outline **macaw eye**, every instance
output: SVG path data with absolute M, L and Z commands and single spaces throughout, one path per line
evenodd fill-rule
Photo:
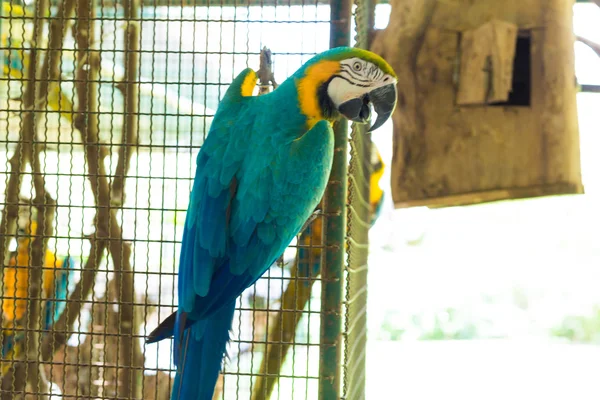
M 358 62 L 355 62 L 353 65 L 353 69 L 356 71 L 361 71 L 362 69 L 362 64 Z

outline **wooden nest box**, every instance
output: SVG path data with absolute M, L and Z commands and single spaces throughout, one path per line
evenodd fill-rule
M 473 204 L 490 201 L 550 195 L 583 193 L 581 178 L 574 64 L 574 37 L 572 29 L 572 0 L 391 0 L 392 9 L 388 28 L 374 33 L 370 48 L 388 60 L 398 74 L 398 104 L 394 116 L 394 152 L 392 166 L 392 193 L 396 207 L 427 206 L 434 207 Z

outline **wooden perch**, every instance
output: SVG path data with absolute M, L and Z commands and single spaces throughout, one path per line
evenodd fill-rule
M 31 251 L 28 287 L 28 298 L 26 315 L 27 329 L 23 355 L 18 355 L 25 358 L 25 368 L 20 362 L 13 364 L 8 374 L 3 377 L 1 385 L 3 389 L 13 383 L 11 392 L 2 392 L 2 399 L 17 393 L 24 393 L 28 384 L 33 391 L 38 394 L 39 399 L 46 399 L 49 392 L 49 385 L 45 377 L 39 345 L 40 325 L 42 307 L 41 290 L 44 258 L 48 239 L 51 235 L 55 209 L 55 200 L 46 192 L 44 177 L 41 169 L 40 154 L 40 146 L 37 142 L 37 119 L 34 111 L 37 107 L 36 84 L 38 79 L 39 51 L 36 47 L 43 42 L 45 17 L 49 10 L 48 0 L 38 0 L 35 10 L 34 29 L 31 47 L 28 56 L 29 67 L 26 72 L 26 84 L 22 102 L 23 109 L 19 143 L 13 158 L 18 157 L 19 161 L 11 162 L 11 179 L 17 179 L 9 183 L 7 189 L 8 211 L 3 214 L 2 233 L 13 233 L 18 212 L 18 194 L 20 190 L 20 175 L 24 169 L 24 163 L 28 161 L 32 167 L 35 196 L 33 201 L 38 213 L 38 226 L 35 237 L 31 245 Z M 5 261 L 7 240 L 3 235 L 1 246 L 2 260 Z
M 593 41 L 580 36 L 576 36 L 576 40 L 581 42 L 589 47 L 600 57 L 600 43 L 597 43 Z
M 265 46 L 261 51 L 260 56 L 260 66 L 257 72 L 258 79 L 259 85 L 259 95 L 265 94 L 270 92 L 270 88 L 276 89 L 278 85 L 275 80 L 274 75 L 272 69 L 273 65 L 272 60 L 272 54 L 270 50 Z
M 100 60 L 98 51 L 91 48 L 94 41 L 94 5 L 85 0 L 78 0 L 78 18 L 73 30 L 77 45 L 76 92 L 79 100 L 74 126 L 80 133 L 84 147 L 89 180 L 98 210 L 94 224 L 97 232 L 90 238 L 91 248 L 81 279 L 69 298 L 69 306 L 56 323 L 53 332 L 46 337 L 43 343 L 43 360 L 51 360 L 54 350 L 65 344 L 68 339 L 66 332 L 72 331 L 74 323 L 80 313 L 83 302 L 89 295 L 105 249 L 109 249 L 120 287 L 120 321 L 121 325 L 120 364 L 127 366 L 124 370 L 120 387 L 120 396 L 135 398 L 141 398 L 141 369 L 143 362 L 140 345 L 133 336 L 134 323 L 133 288 L 133 275 L 130 262 L 131 254 L 131 245 L 122 243 L 122 232 L 114 209 L 110 209 L 110 194 L 111 190 L 102 158 L 98 130 L 97 102 L 98 92 L 97 82 L 100 68 Z M 121 152 L 118 163 L 122 166 L 123 177 L 127 174 L 130 163 L 120 157 L 131 157 L 131 152 Z M 137 133 L 137 126 L 130 131 Z M 134 79 L 131 85 L 137 85 Z
M 271 323 L 266 341 L 267 345 L 261 362 L 260 371 L 253 387 L 252 400 L 265 400 L 269 399 L 277 382 L 287 354 L 294 340 L 299 322 L 307 305 L 311 295 L 316 276 L 312 276 L 308 273 L 301 273 L 299 271 L 310 272 L 314 263 L 320 263 L 321 251 L 314 249 L 311 256 L 311 250 L 304 251 L 309 257 L 305 259 L 295 258 L 290 274 L 290 280 L 281 299 L 281 311 L 275 313 L 274 321 Z M 301 234 L 300 243 L 305 243 L 309 241 L 308 237 L 312 234 L 310 228 Z M 322 219 L 318 219 L 314 224 L 322 225 Z
M 131 246 L 122 240 L 122 230 L 116 215 L 116 210 L 110 207 L 111 200 L 109 184 L 98 146 L 100 142 L 98 132 L 97 100 L 98 92 L 97 81 L 100 68 L 99 51 L 90 49 L 94 41 L 95 4 L 87 0 L 78 0 L 76 31 L 76 41 L 78 46 L 76 75 L 77 79 L 76 89 L 78 96 L 80 109 L 75 122 L 84 144 L 89 171 L 89 178 L 98 209 L 95 219 L 96 232 L 95 239 L 108 240 L 108 249 L 112 259 L 118 285 L 118 293 L 120 304 L 120 328 L 119 359 L 120 367 L 124 367 L 119 386 L 119 396 L 129 398 L 141 398 L 141 391 L 143 358 L 139 341 L 134 335 L 134 296 L 133 273 L 131 265 Z M 122 152 L 120 157 L 130 157 L 132 152 Z M 128 166 L 129 162 L 119 160 L 123 165 Z M 137 103 L 137 99 L 130 99 L 130 103 Z M 123 175 L 128 171 L 122 171 Z
M 20 177 L 24 170 L 24 165 L 28 160 L 32 166 L 36 196 L 34 203 L 40 216 L 36 237 L 32 243 L 31 266 L 29 289 L 29 305 L 27 343 L 31 344 L 26 355 L 28 360 L 49 361 L 47 347 L 43 345 L 38 349 L 39 316 L 42 306 L 40 297 L 41 293 L 42 266 L 48 238 L 52 236 L 52 225 L 55 209 L 55 202 L 45 190 L 44 179 L 40 164 L 40 147 L 33 139 L 37 133 L 37 120 L 33 112 L 23 113 L 21 138 L 11 159 L 11 172 L 7 189 L 7 202 L 0 230 L 9 234 L 1 237 L 0 245 L 1 259 L 5 260 L 6 238 L 13 234 L 18 208 L 18 194 L 20 190 Z M 28 83 L 23 98 L 23 108 L 28 109 L 38 109 L 46 106 L 49 92 L 49 82 L 53 82 L 60 78 L 60 53 L 66 30 L 64 19 L 72 14 L 74 6 L 74 0 L 67 0 L 59 5 L 56 16 L 50 24 L 49 50 L 42 64 L 39 77 L 37 77 L 38 55 L 36 44 L 41 42 L 40 36 L 43 31 L 41 25 L 45 19 L 36 19 L 36 31 L 29 55 Z M 2 398 L 14 391 L 18 392 L 24 389 L 25 375 L 31 383 L 38 386 L 33 386 L 38 393 L 48 393 L 48 386 L 44 374 L 37 363 L 28 363 L 29 369 L 18 363 L 3 379 L 2 386 L 5 391 Z M 47 2 L 37 4 L 36 11 L 44 13 L 48 6 Z M 14 379 L 15 386 L 11 387 Z M 45 398 L 44 394 L 39 398 Z
M 123 145 L 119 151 L 115 178 L 110 186 L 102 159 L 106 156 L 106 148 L 101 145 L 98 132 L 97 101 L 98 91 L 97 82 L 100 66 L 99 53 L 95 50 L 90 51 L 94 43 L 94 7 L 85 0 L 79 0 L 77 24 L 73 28 L 78 47 L 76 74 L 77 78 L 76 91 L 79 101 L 74 126 L 80 133 L 84 147 L 88 176 L 98 211 L 94 223 L 96 233 L 89 238 L 91 246 L 80 280 L 69 297 L 69 305 L 55 324 L 51 333 L 45 337 L 43 344 L 43 358 L 47 361 L 51 360 L 56 349 L 61 348 L 67 341 L 84 303 L 90 294 L 105 250 L 109 249 L 116 273 L 117 291 L 116 296 L 120 304 L 119 321 L 120 328 L 119 363 L 128 368 L 119 368 L 120 373 L 119 396 L 140 398 L 143 357 L 139 343 L 133 336 L 138 326 L 135 322 L 133 279 L 131 264 L 131 245 L 122 242 L 122 233 L 114 208 L 122 205 L 125 199 L 124 192 L 125 178 L 128 174 L 132 155 L 131 144 L 137 144 L 139 54 L 135 51 L 139 48 L 139 27 L 136 22 L 131 22 L 125 27 L 126 49 L 125 81 L 122 86 L 126 111 L 122 136 Z M 137 0 L 132 0 L 126 10 L 126 16 L 137 15 L 139 6 Z M 72 12 L 74 0 L 68 0 L 65 4 L 65 14 Z
M 112 184 L 111 201 L 112 205 L 119 208 L 125 202 L 124 191 L 125 180 L 134 147 L 131 146 L 137 144 L 138 128 L 138 97 L 139 89 L 138 85 L 139 77 L 139 26 L 138 22 L 132 19 L 137 18 L 139 7 L 138 0 L 125 0 L 123 4 L 125 13 L 126 24 L 124 32 L 125 54 L 124 82 L 116 87 L 122 91 L 125 109 L 123 122 L 121 147 L 119 149 L 118 162 L 116 168 L 115 176 Z
M 122 241 L 122 231 L 117 221 L 115 211 L 111 209 L 111 239 L 119 238 L 118 242 L 111 241 L 110 250 L 115 270 L 115 280 L 117 284 L 116 294 L 120 310 L 119 316 L 120 338 L 120 359 L 125 368 L 121 370 L 118 396 L 125 397 L 140 398 L 142 394 L 142 385 L 144 361 L 139 341 L 134 336 L 139 325 L 136 321 L 136 314 L 133 304 L 135 299 L 134 276 L 131 264 L 131 245 Z M 138 144 L 138 97 L 139 89 L 138 85 L 139 77 L 139 24 L 135 19 L 139 18 L 139 0 L 124 0 L 123 4 L 126 26 L 124 31 L 125 53 L 124 95 L 125 116 L 121 135 L 123 144 L 119 150 L 116 173 L 111 190 L 112 205 L 122 206 L 125 200 L 124 189 L 126 176 L 129 170 L 131 157 L 135 149 L 133 145 Z
M 31 262 L 29 277 L 27 328 L 27 361 L 28 359 L 27 377 L 34 391 L 38 392 L 38 398 L 46 399 L 50 388 L 45 376 L 45 372 L 41 363 L 42 357 L 39 337 L 42 308 L 43 303 L 41 285 L 42 287 L 43 266 L 49 237 L 53 237 L 53 223 L 56 205 L 55 201 L 44 189 L 42 198 L 33 200 L 38 214 L 44 217 L 38 219 L 38 224 L 36 236 L 32 243 Z M 33 168 L 34 174 L 41 174 L 40 168 Z M 39 152 L 36 156 L 38 162 L 33 164 L 39 164 Z M 15 384 L 19 377 L 17 373 L 15 377 Z
M 44 58 L 41 70 L 41 76 L 38 83 L 39 87 L 35 92 L 36 97 L 35 101 L 31 103 L 34 85 L 30 93 L 26 87 L 24 97 L 30 100 L 23 103 L 23 108 L 30 109 L 45 104 L 48 92 L 48 81 L 56 81 L 60 76 L 60 58 L 62 43 L 68 26 L 63 21 L 71 16 L 75 4 L 74 0 L 67 0 L 59 5 L 56 16 L 50 23 L 50 39 L 48 56 Z M 21 139 L 16 147 L 15 151 L 9 162 L 11 166 L 11 170 L 6 191 L 6 204 L 3 211 L 0 226 L 0 232 L 6 233 L 0 236 L 0 258 L 5 266 L 8 262 L 7 253 L 8 243 L 6 239 L 14 234 L 16 219 L 18 212 L 18 196 L 21 185 L 20 179 L 25 167 L 25 163 L 29 161 L 29 147 L 32 143 L 24 143 Z M 33 117 L 28 117 L 34 113 L 27 113 L 27 127 L 24 120 L 23 129 L 27 128 L 30 132 L 35 130 Z M 36 66 L 31 62 L 37 62 L 37 53 L 29 54 L 30 59 L 29 65 Z M 35 68 L 30 68 L 32 74 L 35 78 Z M 31 44 L 32 49 L 35 49 L 35 44 Z M 41 24 L 45 19 L 39 19 Z
M 82 272 L 80 280 L 75 287 L 68 299 L 68 306 L 55 323 L 52 330 L 46 335 L 42 344 L 42 357 L 45 362 L 51 361 L 55 351 L 65 345 L 70 337 L 68 333 L 73 331 L 74 324 L 77 320 L 80 314 L 82 307 L 90 293 L 105 250 L 107 245 L 107 240 L 99 240 L 94 237 L 90 237 L 91 248 Z
M 72 331 L 73 324 L 79 315 L 83 301 L 88 295 L 81 296 L 90 290 L 101 259 L 101 255 L 106 245 L 105 242 L 98 243 L 92 240 L 90 252 L 79 282 L 69 299 L 69 304 L 55 323 L 51 334 L 45 335 L 42 345 L 42 357 L 45 362 L 51 361 L 55 351 L 65 345 L 68 338 L 66 331 Z M 60 62 L 62 55 L 62 48 L 68 27 L 65 21 L 72 17 L 75 7 L 75 0 L 65 0 L 58 5 L 57 13 L 50 23 L 50 39 L 49 46 L 50 50 L 42 68 L 43 77 L 41 80 L 38 95 L 42 96 L 51 90 L 48 84 L 60 85 Z
M 16 227 L 16 223 L 18 215 L 19 201 L 19 195 L 21 188 L 21 178 L 25 169 L 27 148 L 30 144 L 24 144 L 21 136 L 16 146 L 13 154 L 9 161 L 10 167 L 10 172 L 8 176 L 8 182 L 5 191 L 5 203 L 0 224 L 0 260 L 4 265 L 8 265 L 9 255 L 8 249 L 10 241 L 7 239 L 15 234 Z
M 52 85 L 57 85 L 60 87 L 60 81 L 61 77 L 60 64 L 63 52 L 62 49 L 68 26 L 66 22 L 72 16 L 75 5 L 75 0 L 65 0 L 59 3 L 55 17 L 51 19 L 49 27 L 49 38 L 48 51 L 41 68 L 40 72 L 39 85 L 37 89 L 37 94 L 36 107 L 43 109 L 47 106 L 52 90 Z M 59 88 L 58 94 L 62 93 Z

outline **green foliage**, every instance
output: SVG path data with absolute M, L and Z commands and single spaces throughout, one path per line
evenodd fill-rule
M 384 336 L 388 340 L 396 341 L 401 340 L 406 331 L 406 328 L 401 327 L 401 323 L 398 319 L 400 313 L 396 311 L 390 311 L 386 313 L 385 318 L 382 324 L 381 329 L 382 336 Z
M 564 317 L 560 325 L 551 330 L 551 336 L 568 339 L 569 341 L 581 343 L 600 343 L 600 306 L 595 306 L 589 315 L 573 315 Z
M 424 330 L 420 337 L 421 340 L 455 340 L 474 339 L 478 337 L 477 329 L 474 323 L 468 319 L 457 310 L 452 308 L 449 308 L 444 311 L 435 315 L 433 327 L 428 330 Z
M 422 340 L 454 340 L 475 339 L 480 337 L 477 327 L 473 321 L 464 313 L 459 310 L 452 308 L 447 308 L 437 312 L 433 315 L 422 314 L 414 314 L 407 318 L 403 318 L 399 312 L 393 311 L 386 313 L 381 329 L 381 333 L 385 340 L 400 340 L 408 336 Z

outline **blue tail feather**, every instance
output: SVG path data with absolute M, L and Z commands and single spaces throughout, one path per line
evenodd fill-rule
M 7 359 L 10 355 L 10 354 L 14 347 L 16 341 L 15 338 L 15 333 L 13 332 L 9 332 L 8 330 L 3 332 L 3 340 L 1 352 L 2 358 Z
M 53 297 L 47 301 L 45 308 L 44 323 L 43 329 L 48 330 L 59 318 L 66 306 L 66 301 L 68 297 L 68 288 L 75 265 L 74 259 L 70 257 L 65 257 L 59 272 L 57 269 L 55 276 Z
M 177 366 L 177 371 L 170 400 L 212 400 L 215 386 L 222 364 L 231 328 L 235 306 L 234 301 L 212 314 L 209 318 L 200 320 L 184 331 L 182 336 L 175 330 L 174 358 Z

